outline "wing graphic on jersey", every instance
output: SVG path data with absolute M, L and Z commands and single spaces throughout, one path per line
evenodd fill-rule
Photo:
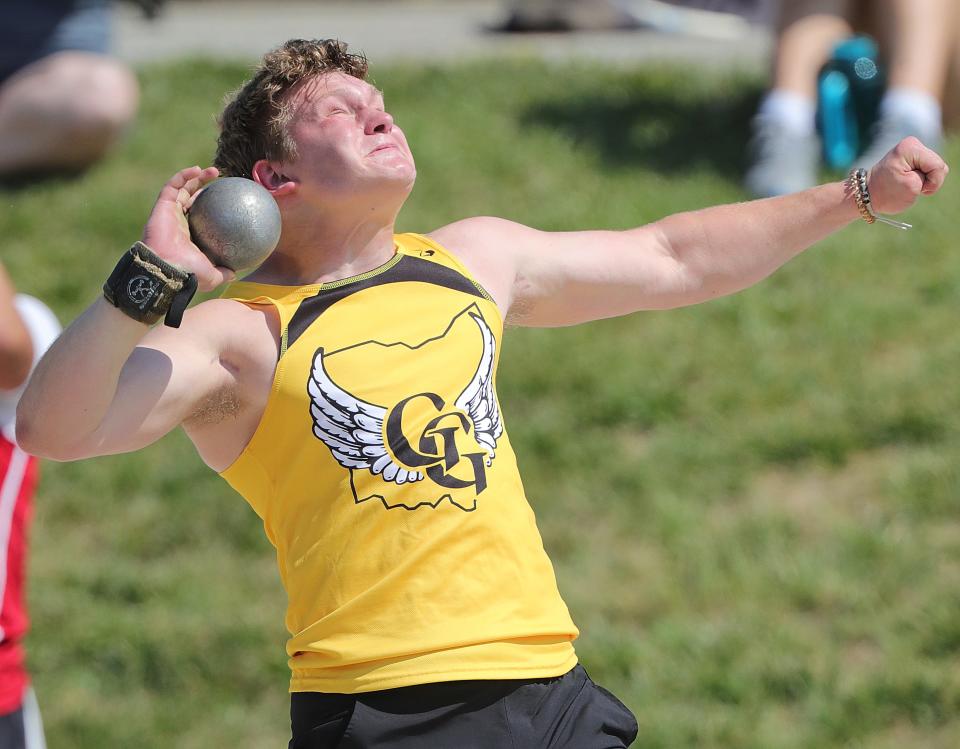
M 497 440 L 503 433 L 502 422 L 497 404 L 493 383 L 494 364 L 496 345 L 494 335 L 480 315 L 470 311 L 469 316 L 475 321 L 480 329 L 483 341 L 482 355 L 477 369 L 471 381 L 457 399 L 454 405 L 467 413 L 474 426 L 474 438 L 480 446 L 486 448 L 488 454 L 486 465 L 490 466 L 494 457 Z
M 381 475 L 384 480 L 400 484 L 419 481 L 425 477 L 422 473 L 406 469 L 394 462 L 388 453 L 383 436 L 383 424 L 388 409 L 361 400 L 340 387 L 329 376 L 323 365 L 324 350 L 320 348 L 315 354 L 308 390 L 311 400 L 311 412 L 314 424 L 313 432 L 331 451 L 335 459 L 344 467 L 350 469 L 369 469 L 374 475 Z

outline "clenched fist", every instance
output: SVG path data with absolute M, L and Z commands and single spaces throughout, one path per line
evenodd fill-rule
M 916 137 L 908 137 L 902 141 L 868 171 L 868 187 L 874 212 L 881 214 L 894 214 L 902 212 L 912 206 L 920 195 L 932 195 L 942 187 L 950 168 L 939 155 L 925 146 Z

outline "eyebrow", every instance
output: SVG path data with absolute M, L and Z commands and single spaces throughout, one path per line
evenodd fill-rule
M 356 93 L 356 89 L 344 88 L 341 88 L 326 92 L 323 96 L 325 97 L 334 96 L 352 95 Z M 371 87 L 374 93 L 382 100 L 385 98 L 383 91 L 375 87 Z

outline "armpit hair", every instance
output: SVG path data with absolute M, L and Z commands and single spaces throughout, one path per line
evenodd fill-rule
M 529 301 L 521 300 L 514 300 L 514 301 L 507 313 L 504 323 L 508 326 L 522 326 L 526 320 L 530 317 L 533 305 Z
M 185 421 L 189 424 L 200 426 L 206 426 L 220 423 L 228 418 L 236 418 L 239 414 L 241 405 L 235 386 L 225 385 L 199 403 L 194 411 Z

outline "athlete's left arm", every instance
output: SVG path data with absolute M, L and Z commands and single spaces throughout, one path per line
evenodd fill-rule
M 463 220 L 432 233 L 434 238 L 458 252 L 514 323 L 531 326 L 561 326 L 648 309 L 663 309 L 691 305 L 738 291 L 760 281 L 797 254 L 860 217 L 855 199 L 842 181 L 791 195 L 676 214 L 642 227 L 626 231 L 542 232 L 512 222 L 486 217 Z M 920 194 L 930 195 L 940 190 L 949 169 L 942 158 L 913 138 L 907 138 L 869 171 L 869 189 L 876 213 L 896 214 L 911 206 Z

